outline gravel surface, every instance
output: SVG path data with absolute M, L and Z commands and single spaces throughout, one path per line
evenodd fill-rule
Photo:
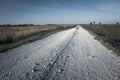
M 97 41 L 94 39 L 95 38 L 80 26 L 76 26 L 78 27 L 71 29 L 62 31 L 37 41 L 24 45 L 3 53 L 0 53 L 0 80 L 120 80 L 120 57 L 113 54 L 111 50 L 109 50 L 102 45 Z

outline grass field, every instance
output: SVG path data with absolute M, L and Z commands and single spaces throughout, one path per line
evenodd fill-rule
M 3 44 L 12 42 L 19 39 L 27 36 L 32 34 L 37 33 L 42 31 L 53 30 L 57 29 L 59 27 L 53 26 L 21 26 L 23 27 L 19 26 L 2 26 L 4 27 L 0 27 L 0 44 Z
M 33 26 L 34 25 L 28 26 L 18 26 L 20 25 L 14 26 L 11 25 L 7 26 L 0 26 L 0 52 L 2 52 L 10 49 L 21 45 L 35 40 L 40 39 L 40 38 L 49 34 L 55 33 L 56 32 L 60 30 L 67 29 L 65 28 L 70 28 L 73 26 L 66 27 L 58 25 L 40 25 L 42 26 L 38 25 L 40 26 L 35 25 Z
M 94 33 L 98 35 L 98 37 L 102 38 L 104 42 L 108 42 L 110 44 L 109 47 L 110 45 L 112 49 L 112 47 L 116 49 L 120 52 L 120 25 L 112 24 L 96 25 L 89 25 L 85 24 L 83 25 L 82 26 L 82 27 L 88 30 L 93 32 Z

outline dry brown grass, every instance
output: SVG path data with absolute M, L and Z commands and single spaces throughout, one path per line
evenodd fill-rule
M 119 25 L 113 24 L 107 24 L 105 25 L 83 25 L 82 24 L 83 28 L 88 29 L 88 30 L 93 32 L 94 33 L 98 35 L 98 37 L 102 38 L 104 42 L 102 43 L 106 42 L 110 44 L 110 45 L 106 47 L 112 48 L 114 48 L 118 50 L 120 54 L 120 25 L 118 24 Z M 111 47 L 110 46 L 111 44 Z
M 116 39 L 120 40 L 120 25 L 84 25 L 83 24 L 84 28 L 88 28 L 93 30 L 95 32 L 101 35 L 104 35 L 110 38 L 114 39 L 118 40 Z
M 32 34 L 37 33 L 42 31 L 53 30 L 58 28 L 60 27 L 54 26 L 0 26 L 0 44 L 8 43 L 14 41 L 14 40 L 18 40 L 20 38 L 28 36 Z

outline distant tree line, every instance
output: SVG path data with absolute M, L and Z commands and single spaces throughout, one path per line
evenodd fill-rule
M 91 24 L 89 25 L 95 25 L 97 23 L 94 21 L 89 23 Z M 101 25 L 103 23 L 100 22 L 97 24 Z M 116 22 L 117 26 L 119 23 L 120 22 Z
M 1 26 L 33 26 L 35 24 L 19 24 L 15 25 L 7 24 L 3 24 L 5 25 L 0 25 Z

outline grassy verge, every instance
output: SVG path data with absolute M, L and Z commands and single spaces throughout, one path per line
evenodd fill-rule
M 32 42 L 36 40 L 38 40 L 45 37 L 55 33 L 59 31 L 60 31 L 71 28 L 73 27 L 69 27 L 63 28 L 65 27 L 60 27 L 56 26 L 55 28 L 55 26 L 53 27 L 51 26 L 42 28 L 38 27 L 34 27 L 36 28 L 32 27 L 32 28 L 28 26 L 27 25 L 27 29 L 26 27 L 22 27 L 25 29 L 21 29 L 21 27 L 13 27 L 15 28 L 12 27 L 8 29 L 8 27 L 2 27 L 2 29 L 4 29 L 0 34 L 4 37 L 6 38 L 1 38 L 0 41 L 1 39 L 0 44 L 0 52 L 4 52 L 10 50 L 11 49 L 27 43 Z M 18 33 L 18 32 L 22 34 L 23 35 L 14 36 L 13 34 L 14 34 Z M 27 33 L 24 32 L 28 31 L 27 32 Z M 38 29 L 40 30 L 35 30 Z M 12 34 L 11 34 L 9 33 L 13 33 Z
M 120 25 L 109 25 L 111 24 L 103 25 L 86 25 L 88 24 L 84 25 L 86 24 L 82 25 L 81 26 L 91 32 L 95 35 L 95 39 L 99 40 L 99 41 L 105 45 L 107 48 L 108 46 L 108 49 L 115 51 L 119 56 L 120 54 Z

